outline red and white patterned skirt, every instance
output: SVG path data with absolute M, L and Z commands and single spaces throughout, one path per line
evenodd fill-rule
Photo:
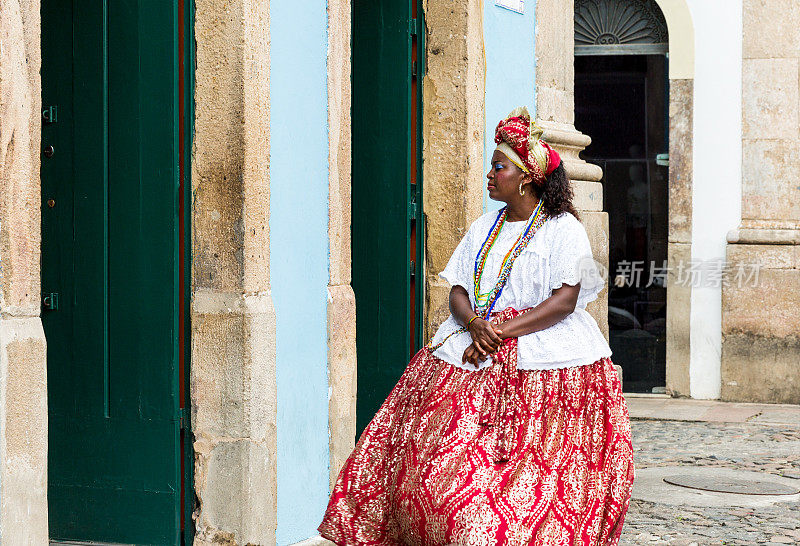
M 516 370 L 516 338 L 503 343 L 493 365 L 478 371 L 463 370 L 440 360 L 425 347 L 415 355 L 372 421 L 367 426 L 339 474 L 323 520 L 318 529 L 322 536 L 340 545 L 576 545 L 617 545 L 630 499 L 634 473 L 629 417 L 621 386 L 610 359 L 604 358 L 589 365 L 553 370 Z

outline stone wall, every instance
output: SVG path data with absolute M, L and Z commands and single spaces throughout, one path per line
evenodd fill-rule
M 330 277 L 328 289 L 328 368 L 329 392 L 329 481 L 332 488 L 339 471 L 352 450 L 356 433 L 356 394 L 357 386 L 355 298 L 351 283 L 351 238 L 350 234 L 351 200 L 352 129 L 351 122 L 351 4 L 349 0 L 328 0 L 328 56 L 327 61 L 328 81 L 329 167 L 329 263 Z
M 752 234 L 742 233 L 728 245 L 727 258 L 734 276 L 740 265 L 748 276 L 752 271 L 749 264 L 760 264 L 761 268 L 752 280 L 746 279 L 741 286 L 738 280 L 723 290 L 723 319 L 722 398 L 731 401 L 786 403 L 800 403 L 800 277 L 800 231 L 792 230 L 782 244 L 771 244 L 752 238 Z
M 269 95 L 269 2 L 197 0 L 195 32 L 197 45 L 195 141 L 192 165 L 192 333 L 191 401 L 195 456 L 195 490 L 199 505 L 195 514 L 196 544 L 274 544 L 276 527 L 276 450 L 275 317 L 270 292 L 269 248 L 269 140 L 270 128 Z
M 425 242 L 425 325 L 426 339 L 430 339 L 438 326 L 449 314 L 448 303 L 449 285 L 438 276 L 471 223 L 482 214 L 483 186 L 484 105 L 485 71 L 483 48 L 483 3 L 479 0 L 455 0 L 447 2 L 428 0 L 424 3 L 427 71 L 423 83 L 423 159 Z
M 677 282 L 674 264 L 683 263 L 688 264 L 691 259 L 692 227 L 693 136 L 694 80 L 690 78 L 670 79 L 669 122 L 669 207 L 667 258 L 670 267 L 667 277 L 667 321 L 666 374 L 667 392 L 674 396 L 690 396 L 690 351 L 691 287 Z
M 800 268 L 798 264 L 798 245 L 800 241 L 800 188 L 796 180 L 800 164 L 800 45 L 800 6 L 792 0 L 744 0 L 743 24 L 742 105 L 743 112 L 742 143 L 742 219 L 739 228 L 728 233 L 727 257 L 732 273 L 742 266 L 744 270 L 759 270 L 756 282 L 733 282 L 723 288 L 722 399 L 732 401 L 800 403 L 800 315 L 797 311 L 800 300 Z
M 9 544 L 29 544 L 44 545 L 48 543 L 47 472 L 47 410 L 46 345 L 40 315 L 40 157 L 41 93 L 40 4 L 38 0 L 1 0 L 0 5 L 0 541 Z

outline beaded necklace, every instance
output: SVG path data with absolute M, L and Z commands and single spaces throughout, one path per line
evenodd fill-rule
M 525 228 L 505 256 L 502 262 L 496 283 L 493 289 L 487 294 L 480 294 L 480 280 L 482 276 L 488 254 L 495 242 L 507 216 L 507 206 L 501 210 L 480 249 L 476 256 L 473 277 L 473 293 L 475 301 L 474 312 L 484 319 L 488 319 L 508 280 L 511 270 L 516 259 L 527 246 L 534 235 L 547 219 L 542 199 L 533 212 Z M 444 338 L 441 342 L 434 345 L 430 344 L 428 346 L 431 351 L 437 350 L 453 335 L 467 331 L 467 328 L 462 326 Z
M 507 217 L 507 207 L 503 208 L 496 219 L 477 255 L 475 260 L 473 293 L 475 298 L 475 312 L 485 319 L 489 316 L 501 294 L 509 277 L 514 261 L 525 248 L 537 230 L 544 222 L 546 218 L 543 208 L 543 202 L 541 199 L 533 212 L 526 227 L 506 254 L 502 262 L 495 287 L 485 296 L 485 303 L 479 303 L 480 291 L 480 283 L 489 251 L 494 244 Z

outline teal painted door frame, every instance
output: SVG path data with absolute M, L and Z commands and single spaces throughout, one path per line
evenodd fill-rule
M 184 198 L 179 189 L 179 123 L 178 60 L 178 3 L 155 0 L 123 0 L 116 2 L 42 0 L 42 320 L 47 340 L 49 425 L 48 498 L 51 539 L 146 544 L 178 544 L 181 539 L 181 474 L 179 384 L 179 202 Z
M 424 292 L 423 263 L 422 178 L 421 173 L 422 75 L 424 71 L 424 34 L 423 11 L 419 0 L 355 0 L 353 4 L 352 77 L 353 170 L 352 179 L 352 266 L 356 308 L 358 376 L 357 407 L 357 435 L 361 432 L 380 406 L 408 364 L 410 353 L 421 345 Z M 420 281 L 415 283 L 413 323 L 411 293 L 412 279 Z M 415 240 L 416 258 L 412 264 L 412 233 Z

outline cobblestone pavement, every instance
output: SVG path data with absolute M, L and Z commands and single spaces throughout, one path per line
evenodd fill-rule
M 800 487 L 800 427 L 739 423 L 726 423 L 634 420 L 632 424 L 636 469 L 663 466 L 706 466 L 765 472 L 798 480 Z M 800 502 L 782 502 L 761 508 L 674 506 L 633 499 L 627 515 L 620 545 L 660 544 L 681 545 L 699 545 L 746 544 L 761 545 L 800 544 Z

